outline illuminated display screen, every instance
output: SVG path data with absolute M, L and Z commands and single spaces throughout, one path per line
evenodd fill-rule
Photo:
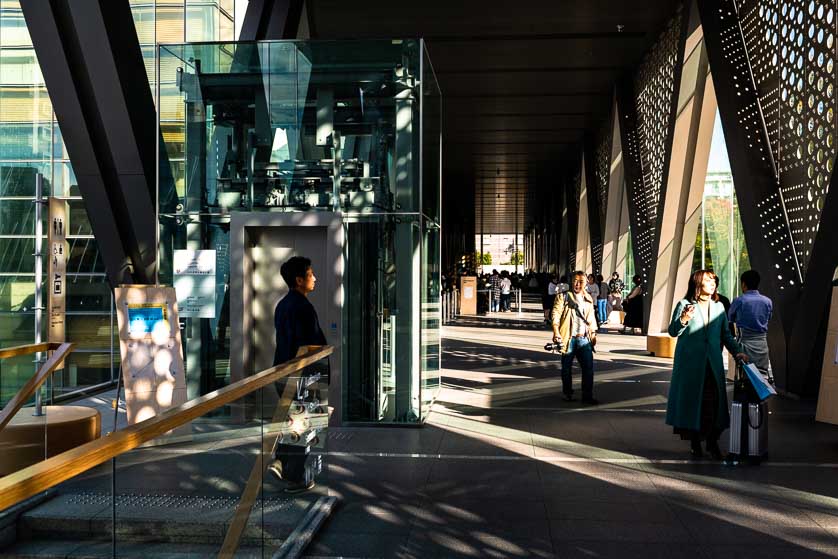
M 165 305 L 128 305 L 128 317 L 129 331 L 131 335 L 138 335 L 151 334 L 157 325 L 163 323 L 165 327 L 167 320 L 167 315 Z

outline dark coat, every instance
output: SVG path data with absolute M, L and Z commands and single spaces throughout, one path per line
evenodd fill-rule
M 716 426 L 720 431 L 729 427 L 730 420 L 727 404 L 725 376 L 723 365 L 721 343 L 734 354 L 742 352 L 741 348 L 729 331 L 727 318 L 722 304 L 718 302 L 711 302 L 709 323 L 699 307 L 686 327 L 680 323 L 680 316 L 688 301 L 682 299 L 676 306 L 668 331 L 669 335 L 678 338 L 675 352 L 673 369 L 667 406 L 666 423 L 677 428 L 699 430 L 701 421 L 701 407 L 705 376 L 705 372 L 709 363 L 716 381 L 719 408 L 716 414 Z
M 276 347 L 274 365 L 283 363 L 295 357 L 299 348 L 308 345 L 326 345 L 326 339 L 320 327 L 316 310 L 307 297 L 292 289 L 277 305 L 274 318 L 276 335 Z

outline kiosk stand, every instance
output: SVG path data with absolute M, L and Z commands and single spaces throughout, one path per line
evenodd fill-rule
M 477 315 L 477 278 L 473 276 L 464 276 L 460 278 L 460 315 Z
M 122 374 L 127 412 L 127 420 L 130 425 L 157 415 L 172 407 L 185 403 L 186 399 L 185 372 L 178 318 L 176 291 L 173 287 L 137 285 L 124 285 L 115 289 L 115 297 L 119 331 Z

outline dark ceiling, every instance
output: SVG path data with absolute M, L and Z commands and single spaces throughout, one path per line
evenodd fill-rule
M 308 0 L 317 38 L 393 38 L 424 37 L 443 94 L 443 204 L 475 204 L 476 233 L 523 233 L 526 195 L 537 173 L 542 181 L 561 176 L 561 164 L 579 153 L 583 134 L 597 132 L 611 109 L 613 85 L 618 77 L 635 67 L 680 2 L 676 0 L 529 0 L 514 2 L 495 0 L 422 0 L 407 2 L 388 0 Z

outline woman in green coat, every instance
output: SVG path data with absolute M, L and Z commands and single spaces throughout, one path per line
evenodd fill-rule
M 707 452 L 715 459 L 722 459 L 717 440 L 722 432 L 729 427 L 730 421 L 728 409 L 721 346 L 720 342 L 739 359 L 747 362 L 748 358 L 728 329 L 728 321 L 723 305 L 717 300 L 715 275 L 712 271 L 700 270 L 693 274 L 687 296 L 677 304 L 668 329 L 669 336 L 678 337 L 667 406 L 666 423 L 673 426 L 674 432 L 691 441 L 691 454 L 697 458 L 702 456 L 701 440 L 705 440 Z

